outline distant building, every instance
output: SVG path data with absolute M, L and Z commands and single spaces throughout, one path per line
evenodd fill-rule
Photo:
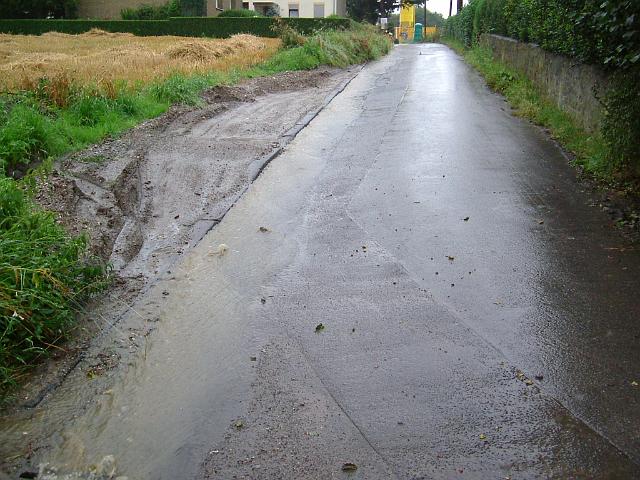
M 346 16 L 346 0 L 282 0 L 268 1 L 257 0 L 243 2 L 243 7 L 252 10 L 265 14 L 270 10 L 279 12 L 279 16 L 287 17 L 323 18 L 332 15 Z
M 206 16 L 217 16 L 222 10 L 246 8 L 257 11 L 264 14 L 276 11 L 282 17 L 299 17 L 320 18 L 334 14 L 346 17 L 346 0 L 286 0 L 266 1 L 218 0 L 206 0 Z M 121 10 L 128 8 L 136 8 L 142 5 L 160 6 L 166 4 L 168 0 L 78 0 L 78 18 L 105 19 L 119 19 Z

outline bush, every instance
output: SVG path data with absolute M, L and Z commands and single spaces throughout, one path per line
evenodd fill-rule
M 327 65 L 343 67 L 353 64 L 361 63 L 378 58 L 388 52 L 392 45 L 391 40 L 377 28 L 373 26 L 356 24 L 353 29 L 342 31 L 320 31 L 306 39 L 303 45 L 283 50 L 264 66 L 259 68 L 266 72 L 291 70 L 311 69 L 321 65 Z
M 0 176 L 4 173 L 11 175 L 24 172 L 27 166 L 45 159 L 52 155 L 56 155 L 64 151 L 66 144 L 49 118 L 39 112 L 34 106 L 21 104 L 13 106 L 0 125 Z
M 303 45 L 306 41 L 305 37 L 292 27 L 281 19 L 276 19 L 275 23 L 272 25 L 272 29 L 282 41 L 282 46 L 285 48 L 289 48 Z
M 630 175 L 640 179 L 640 66 L 633 69 L 621 70 L 613 74 L 611 87 L 604 96 L 603 100 L 604 108 L 604 119 L 602 129 L 602 133 L 611 150 L 616 153 L 611 159 L 614 168 L 630 171 Z
M 264 17 L 260 13 L 253 10 L 245 9 L 232 9 L 228 10 L 225 10 L 218 15 L 217 18 L 236 17 L 245 17 L 243 18 L 252 17 Z
M 640 3 L 635 0 L 472 0 L 458 15 L 449 18 L 446 22 L 446 35 L 462 42 L 469 48 L 482 33 L 495 33 L 509 36 L 520 41 L 537 43 L 546 50 L 574 57 L 582 61 L 614 68 L 626 68 L 640 63 Z
M 171 17 L 177 17 L 181 15 L 181 7 L 180 0 L 171 0 L 162 6 L 142 5 L 137 8 L 126 8 L 121 11 L 121 16 L 123 20 L 157 20 L 168 19 Z
M 104 266 L 86 257 L 86 243 L 84 238 L 70 238 L 50 214 L 37 211 L 15 181 L 8 178 L 0 178 L 0 391 L 4 390 L 14 382 L 16 373 L 43 354 L 67 335 L 83 300 L 103 286 L 106 272 Z
M 180 0 L 181 4 L 181 16 L 188 17 L 204 17 L 207 13 L 206 0 Z
M 57 18 L 75 18 L 77 13 L 77 4 L 78 0 L 50 0 L 46 1 L 40 0 L 3 0 L 0 3 L 0 18 L 46 18 L 50 17 Z

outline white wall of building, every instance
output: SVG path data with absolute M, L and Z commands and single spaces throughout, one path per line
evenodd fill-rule
M 321 11 L 324 13 L 323 18 L 333 14 L 344 16 L 346 12 L 346 0 L 276 0 L 267 2 L 251 1 L 248 2 L 248 8 L 251 10 L 262 10 L 262 7 L 274 4 L 278 5 L 281 17 L 289 17 L 293 10 L 297 7 L 299 17 L 310 18 L 314 18 L 314 12 L 318 17 Z

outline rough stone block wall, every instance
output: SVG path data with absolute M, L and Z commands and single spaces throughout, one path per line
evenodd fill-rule
M 78 18 L 103 19 L 120 19 L 120 11 L 126 8 L 136 8 L 143 4 L 156 6 L 160 6 L 165 4 L 168 0 L 111 0 L 107 1 L 101 0 L 79 0 L 78 5 Z
M 530 78 L 541 91 L 560 108 L 568 113 L 588 131 L 594 131 L 599 130 L 602 116 L 602 107 L 596 96 L 605 93 L 608 83 L 607 76 L 594 66 L 581 64 L 570 58 L 548 52 L 533 44 L 522 43 L 512 39 L 495 35 L 486 34 L 481 37 L 481 42 L 493 50 L 494 57 Z

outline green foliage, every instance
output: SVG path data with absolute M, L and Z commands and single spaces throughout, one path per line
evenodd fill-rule
M 180 0 L 170 0 L 164 5 L 160 6 L 156 6 L 144 4 L 136 8 L 126 8 L 121 11 L 121 18 L 124 20 L 158 20 L 167 19 L 180 16 L 182 12 Z
M 238 33 L 249 33 L 257 36 L 268 37 L 274 37 L 278 36 L 274 28 L 280 20 L 290 26 L 303 35 L 312 35 L 315 31 L 330 29 L 342 29 L 351 27 L 349 19 L 303 18 L 287 18 L 279 19 L 268 17 L 253 17 L 249 18 L 237 17 L 209 17 L 205 18 L 175 18 L 170 21 L 173 34 L 187 36 L 199 36 L 225 38 Z
M 623 171 L 629 171 L 629 175 L 640 179 L 640 66 L 633 69 L 620 70 L 612 75 L 612 84 L 603 99 L 605 117 L 602 128 L 602 133 L 611 151 L 617 153 L 611 157 L 613 167 Z
M 64 140 L 58 136 L 56 128 L 50 118 L 40 112 L 37 106 L 29 102 L 12 106 L 10 111 L 0 122 L 0 176 L 3 172 L 13 175 L 17 172 L 22 173 L 26 166 L 43 160 L 49 156 L 62 153 L 67 145 Z
M 358 22 L 366 22 L 374 24 L 379 16 L 379 11 L 378 9 L 379 5 L 377 0 L 346 0 L 346 7 L 349 17 Z
M 74 322 L 75 314 L 84 299 L 104 285 L 106 270 L 104 266 L 92 259 L 86 257 L 86 241 L 82 238 L 70 238 L 51 214 L 36 210 L 24 192 L 20 190 L 16 182 L 8 178 L 0 178 L 0 392 L 4 391 L 15 382 L 15 377 L 29 364 L 47 352 L 49 348 L 67 335 Z
M 9 19 L 34 18 L 75 18 L 77 13 L 77 0 L 3 0 L 0 3 L 0 18 Z
M 217 18 L 234 17 L 263 17 L 260 13 L 253 10 L 245 9 L 228 9 L 230 10 L 225 10 L 218 15 Z
M 278 19 L 270 17 L 186 17 L 173 18 L 166 20 L 0 20 L 0 33 L 36 35 L 52 31 L 73 34 L 80 34 L 95 28 L 111 32 L 131 33 L 141 36 L 176 35 L 180 36 L 199 37 L 227 38 L 235 34 L 246 33 L 264 37 L 276 37 L 273 27 Z M 317 31 L 331 29 L 346 29 L 351 27 L 351 20 L 338 18 L 287 18 L 282 20 L 299 32 L 305 35 L 310 35 Z
M 166 110 L 171 100 L 184 95 L 184 91 L 169 79 L 165 90 L 169 91 L 173 99 L 165 98 L 155 92 L 154 88 L 160 89 L 164 82 L 149 87 L 143 92 L 133 93 L 123 85 L 115 98 L 110 98 L 94 87 L 74 88 L 68 99 L 64 99 L 65 109 L 49 103 L 49 99 L 30 92 L 24 92 L 18 97 L 19 101 L 0 101 L 0 175 L 21 176 L 31 167 L 48 158 L 57 156 L 69 151 L 78 149 L 97 141 L 107 135 L 114 134 L 130 127 L 142 119 L 157 115 Z
M 206 16 L 207 12 L 206 4 L 206 0 L 181 0 L 181 15 L 185 17 L 202 17 Z
M 585 2 L 585 7 L 572 17 L 575 23 L 578 35 L 581 41 L 582 49 L 579 53 L 584 60 L 603 64 L 611 68 L 633 68 L 640 65 L 640 4 L 635 0 L 590 0 Z
M 140 36 L 148 36 L 169 35 L 173 34 L 170 28 L 171 22 L 168 20 L 51 20 L 0 20 L 0 33 L 31 35 L 39 35 L 49 32 L 57 32 L 71 34 L 81 34 L 95 28 L 110 32 L 130 33 Z
M 393 45 L 388 36 L 381 33 L 376 27 L 363 24 L 356 24 L 352 29 L 341 31 L 332 30 L 319 32 L 307 38 L 303 45 L 281 50 L 274 58 L 254 70 L 258 74 L 271 74 L 283 71 L 312 69 L 322 65 L 327 65 L 343 67 L 353 64 L 361 63 L 378 58 L 388 52 Z
M 510 36 L 521 41 L 535 43 L 552 52 L 575 57 L 582 61 L 617 68 L 625 68 L 640 63 L 640 2 L 633 0 L 472 0 L 460 13 L 446 21 L 446 35 L 455 38 L 470 47 L 481 33 L 493 33 Z
M 173 75 L 164 81 L 150 86 L 149 91 L 155 99 L 163 103 L 172 104 L 197 105 L 201 103 L 200 94 L 206 87 L 221 83 L 218 76 L 212 75 L 187 77 L 183 75 Z
M 282 47 L 289 48 L 303 45 L 306 41 L 305 37 L 287 23 L 281 19 L 277 19 L 275 23 L 273 24 L 272 29 L 277 35 L 281 39 Z

